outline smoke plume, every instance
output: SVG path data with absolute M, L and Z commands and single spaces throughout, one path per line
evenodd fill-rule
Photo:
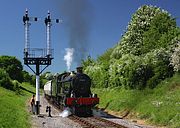
M 90 18 L 92 21 L 92 9 L 90 4 L 88 0 L 65 0 L 61 3 L 60 10 L 62 15 L 63 13 L 63 24 L 68 25 L 65 27 L 67 27 L 69 38 L 69 47 L 74 48 L 75 51 L 74 56 L 74 60 L 78 65 L 80 64 L 82 59 L 87 55 L 88 51 L 88 38 L 90 30 Z
M 67 70 L 68 71 L 70 71 L 72 60 L 73 62 L 73 57 L 74 49 L 72 48 L 68 48 L 64 49 L 66 50 L 66 55 L 64 57 L 65 62 L 66 60 Z

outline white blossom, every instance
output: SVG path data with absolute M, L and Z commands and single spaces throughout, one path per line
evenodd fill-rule
M 174 67 L 174 71 L 180 71 L 180 41 L 178 41 L 177 45 L 174 50 L 174 52 L 171 57 L 171 63 Z

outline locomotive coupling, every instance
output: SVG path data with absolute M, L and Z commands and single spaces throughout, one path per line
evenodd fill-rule
M 48 117 L 52 117 L 51 114 L 51 106 L 46 106 L 46 112 L 48 112 Z

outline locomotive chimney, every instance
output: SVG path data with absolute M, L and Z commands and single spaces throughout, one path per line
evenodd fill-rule
M 78 74 L 79 73 L 83 73 L 83 67 L 79 66 L 81 67 L 77 67 L 76 69 Z

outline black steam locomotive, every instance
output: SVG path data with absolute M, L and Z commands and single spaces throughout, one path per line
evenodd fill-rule
M 82 73 L 82 68 L 80 67 L 78 68 L 77 69 L 77 73 L 73 72 L 70 73 L 68 72 L 56 75 L 53 80 L 50 81 L 45 84 L 44 88 L 45 96 L 47 96 L 51 97 L 51 99 L 57 103 L 59 107 L 67 107 L 71 108 L 72 113 L 79 116 L 87 116 L 92 115 L 92 108 L 99 103 L 99 99 L 96 94 L 92 94 L 90 89 L 91 85 L 91 80 L 87 74 Z

